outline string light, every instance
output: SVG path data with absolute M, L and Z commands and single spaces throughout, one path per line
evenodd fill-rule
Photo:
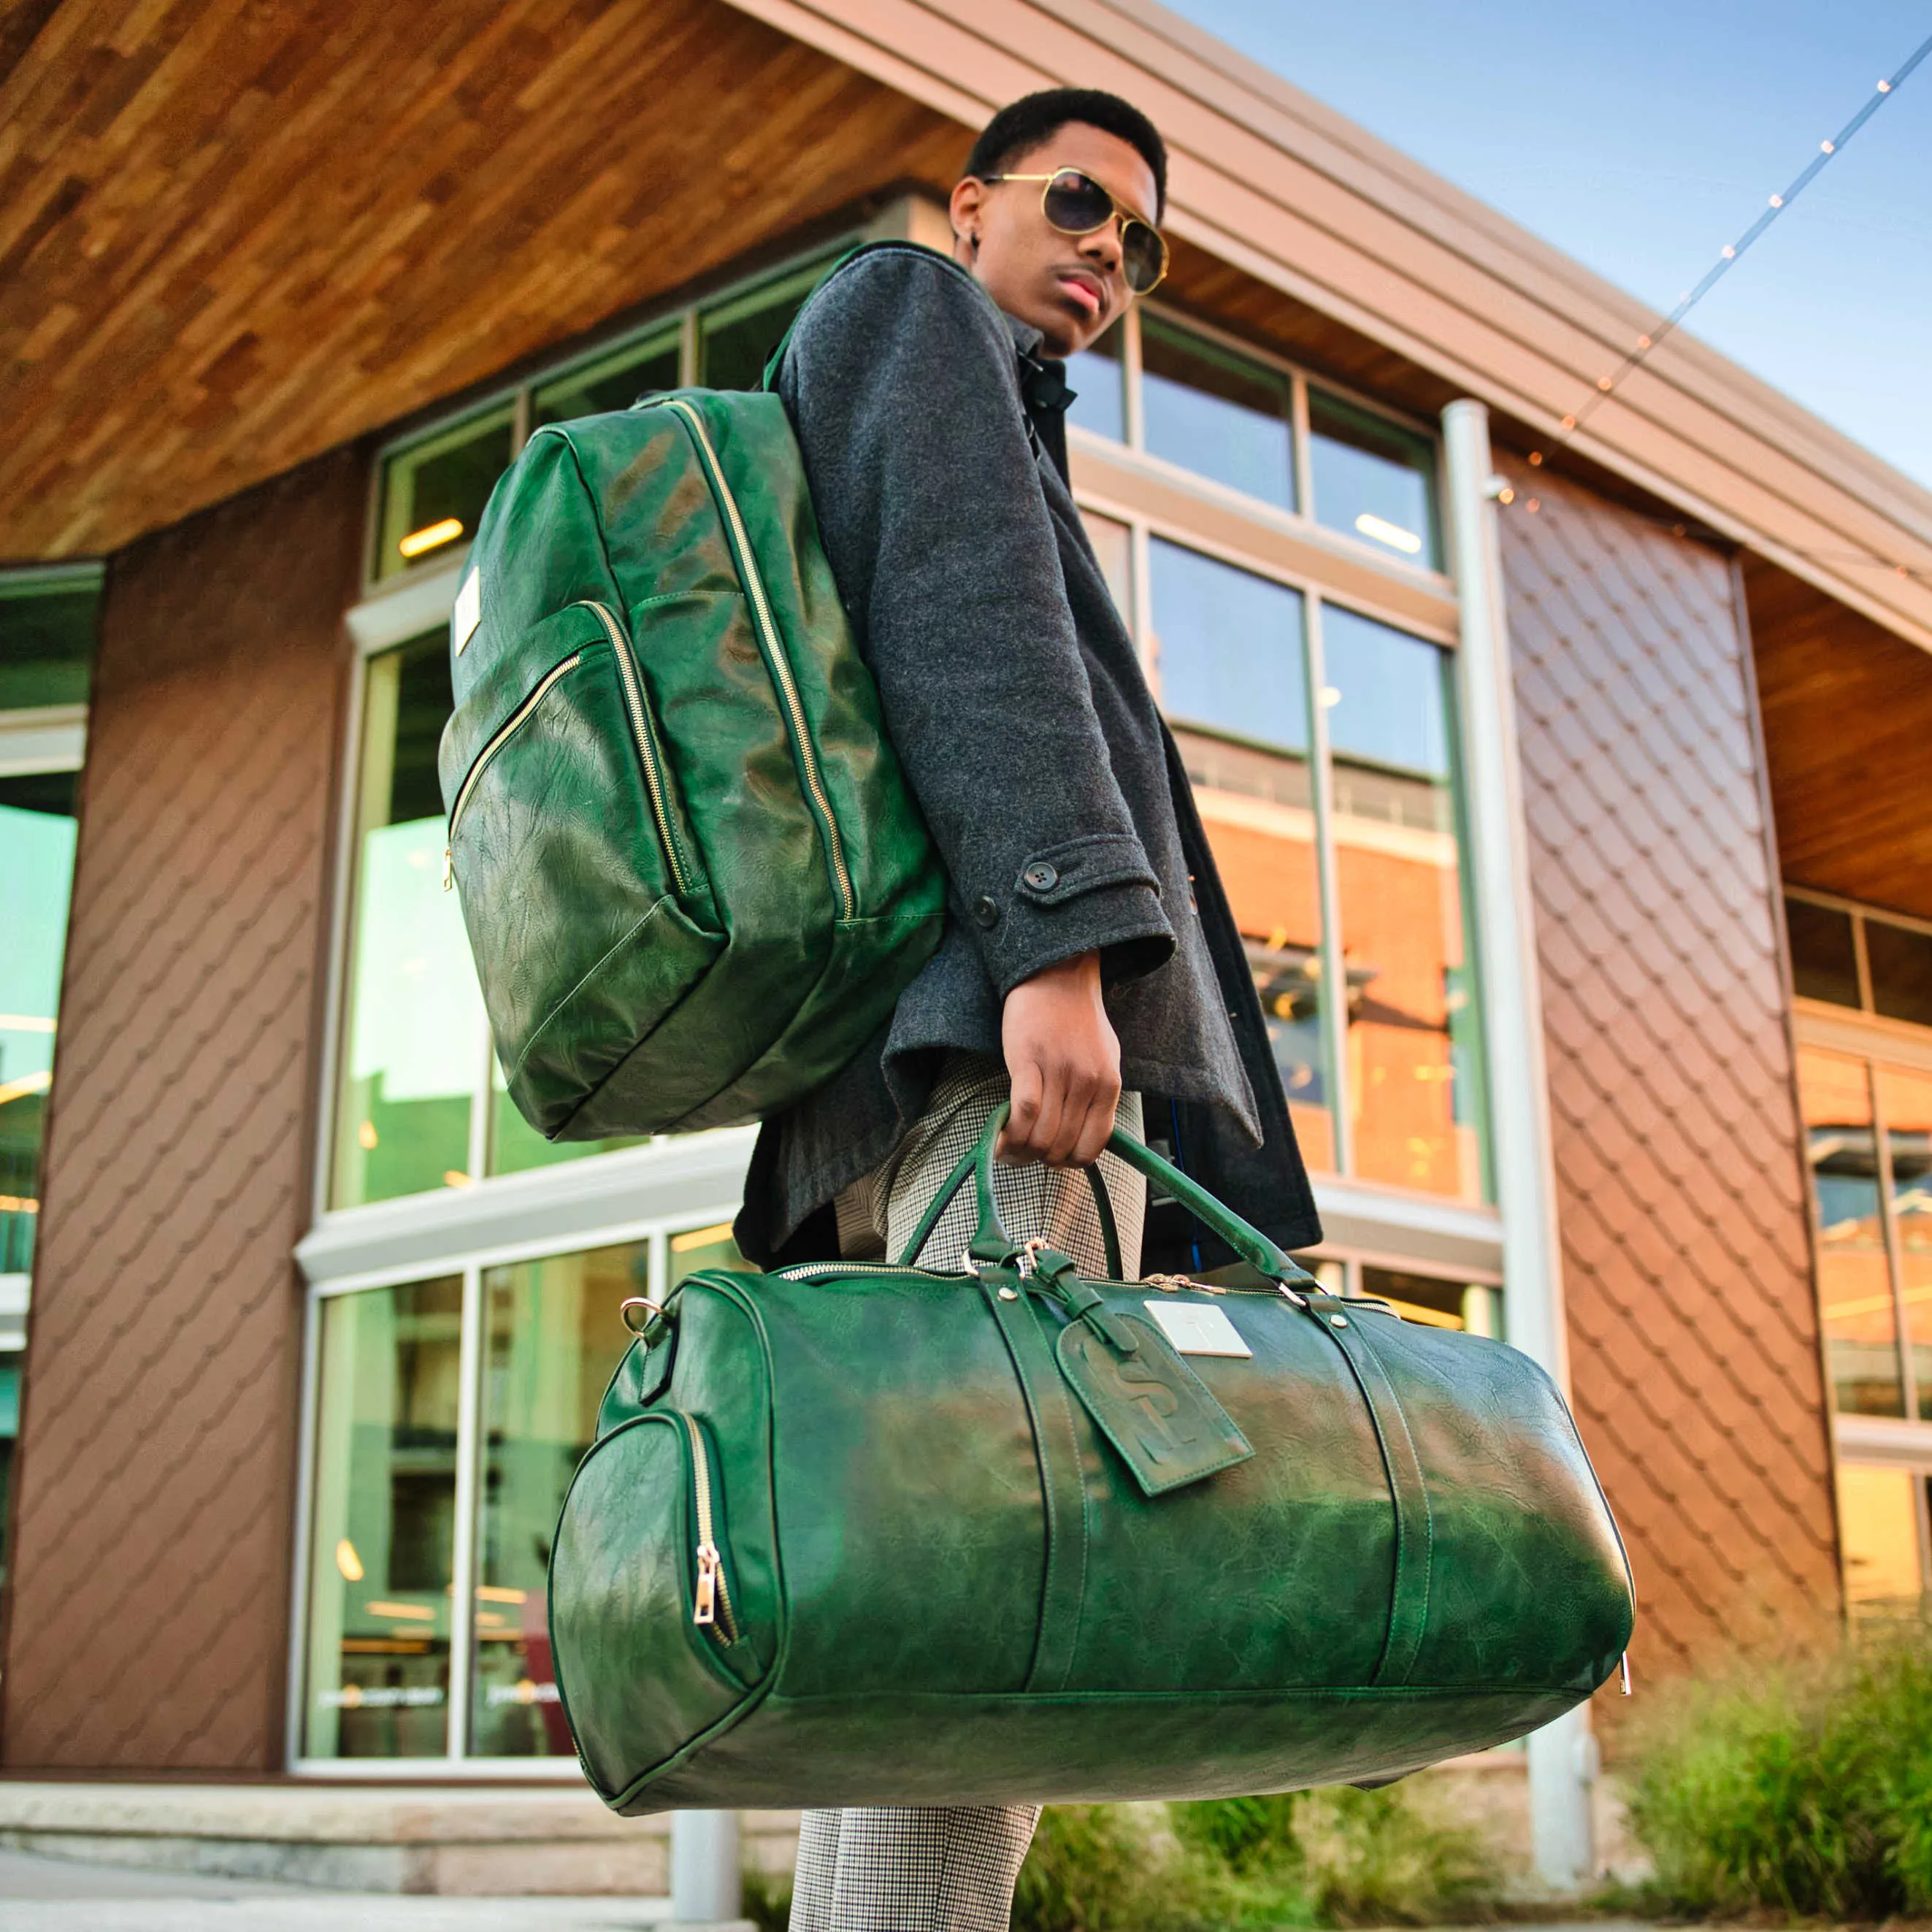
M 1880 80 L 1874 92 L 1835 136 L 1821 142 L 1820 152 L 1782 192 L 1771 195 L 1767 208 L 1734 242 L 1724 245 L 1717 262 L 1698 283 L 1681 295 L 1675 308 L 1649 331 L 1640 335 L 1615 372 L 1596 380 L 1596 392 L 1576 411 L 1562 418 L 1558 443 L 1580 428 L 1600 402 L 1615 389 L 1683 320 L 1874 112 L 1932 52 L 1932 38 L 1922 43 L 1890 78 Z
M 1680 295 L 1676 306 L 1648 331 L 1637 336 L 1634 346 L 1612 374 L 1597 378 L 1594 392 L 1574 412 L 1563 415 L 1553 443 L 1560 448 L 1598 406 L 1670 334 L 1863 125 L 1883 103 L 1932 52 L 1932 37 L 1918 46 L 1892 76 L 1879 80 L 1874 93 L 1835 136 L 1822 140 L 1818 153 L 1783 191 L 1770 195 L 1767 207 L 1734 242 L 1724 245 L 1718 260 L 1698 283 Z M 1814 561 L 1832 561 L 1889 568 L 1901 578 L 1932 585 L 1932 572 L 1868 556 L 1804 553 Z M 1540 449 L 1530 452 L 1528 460 L 1532 466 L 1541 466 L 1546 454 Z M 1530 498 L 1524 507 L 1532 512 L 1541 508 L 1538 499 Z M 1678 524 L 1666 526 L 1682 536 L 1687 526 Z M 1499 497 L 1504 504 L 1513 500 L 1514 491 Z

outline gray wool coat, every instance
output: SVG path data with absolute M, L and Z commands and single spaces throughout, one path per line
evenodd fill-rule
M 1286 1248 L 1312 1246 L 1321 1233 L 1254 986 L 1180 763 L 1066 484 L 1062 365 L 1040 359 L 1039 332 L 1003 314 L 971 275 L 929 249 L 893 244 L 862 251 L 822 284 L 801 314 L 776 383 L 797 434 L 825 548 L 860 646 L 878 681 L 886 727 L 950 875 L 950 919 L 936 954 L 900 998 L 891 1022 L 838 1076 L 761 1130 L 736 1229 L 740 1248 L 760 1265 L 836 1255 L 831 1199 L 884 1159 L 925 1104 L 946 1048 L 999 1057 L 1004 995 L 1048 964 L 1097 950 L 1126 1087 L 1144 1095 L 1147 1133 L 1202 1184 Z M 1146 1267 L 1214 1266 L 1230 1256 L 1172 1204 L 1150 1217 Z

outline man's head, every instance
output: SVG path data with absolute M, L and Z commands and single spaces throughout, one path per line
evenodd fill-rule
M 993 179 L 1018 174 L 1046 176 L 1075 170 L 1107 191 L 1120 217 L 1155 225 L 1164 212 L 1167 154 L 1160 136 L 1144 115 L 1120 98 L 1099 90 L 1060 88 L 1030 94 L 1000 110 L 980 136 L 950 200 L 956 257 L 974 273 L 1004 310 L 1040 329 L 1047 353 L 1061 357 L 1086 347 L 1124 311 L 1133 297 L 1123 256 L 1122 220 L 1107 218 L 1088 233 L 1070 235 L 1053 225 L 1042 205 L 1046 182 Z

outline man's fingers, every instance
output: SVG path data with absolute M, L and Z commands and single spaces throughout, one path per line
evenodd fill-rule
M 1030 1151 L 1040 1118 L 1043 1087 L 1042 1071 L 1036 1062 L 1024 1060 L 1012 1070 L 1009 1121 L 1000 1135 L 995 1149 L 997 1158 L 1012 1165 L 1024 1164 L 1037 1157 Z

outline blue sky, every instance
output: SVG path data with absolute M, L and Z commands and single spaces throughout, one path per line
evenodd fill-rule
M 1663 312 L 1690 285 L 1932 29 L 1932 1 L 1798 5 L 1789 0 L 1629 0 L 1615 8 L 1543 0 L 1381 1 L 1373 7 L 1307 4 L 1305 0 L 1167 0 L 1180 12 Z M 1693 314 L 1690 330 L 1928 487 L 1932 487 L 1932 58 L 1929 58 Z

